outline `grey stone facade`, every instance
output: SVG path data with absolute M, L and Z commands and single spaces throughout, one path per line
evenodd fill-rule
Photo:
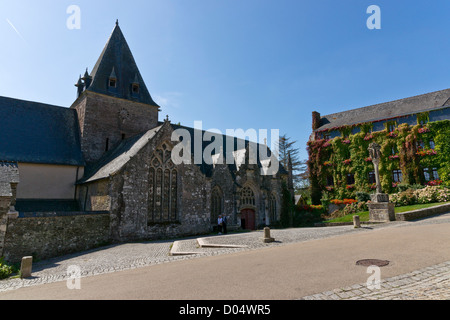
M 0 164 L 0 257 L 3 256 L 4 251 L 8 220 L 8 216 L 10 213 L 15 211 L 14 208 L 16 197 L 17 184 L 19 183 L 19 175 L 17 163 L 13 162 L 6 162 L 2 161 Z
M 14 204 L 16 182 L 6 170 L 1 168 L 0 203 L 0 246 L 4 256 L 11 260 L 16 260 L 23 256 L 51 257 L 94 247 L 101 243 L 160 239 L 211 233 L 217 225 L 218 214 L 227 215 L 229 228 L 239 228 L 245 219 L 245 228 L 254 229 L 276 222 L 280 219 L 281 181 L 288 176 L 280 165 L 276 174 L 266 176 L 261 173 L 262 164 L 258 156 L 256 163 L 225 164 L 191 163 L 175 164 L 172 159 L 172 151 L 180 141 L 171 141 L 174 131 L 181 128 L 191 133 L 200 133 L 193 129 L 171 124 L 167 119 L 163 122 L 158 121 L 160 108 L 151 98 L 120 28 L 117 24 L 91 73 L 87 71 L 77 84 L 78 97 L 69 109 L 7 99 L 3 101 L 8 110 L 16 109 L 26 115 L 31 112 L 45 120 L 49 128 L 53 128 L 53 121 L 58 118 L 58 132 L 46 133 L 41 136 L 70 137 L 70 143 L 57 139 L 44 149 L 54 150 L 54 155 L 42 155 L 43 148 L 36 148 L 39 152 L 35 157 L 31 154 L 26 157 L 32 163 L 72 164 L 82 168 L 84 176 L 74 182 L 76 189 L 73 199 L 60 199 L 57 204 L 53 199 L 32 199 L 26 202 L 26 211 L 8 219 L 7 214 Z M 232 142 L 239 146 L 241 153 L 245 150 L 245 159 L 249 159 L 249 142 L 233 137 Z M 54 207 L 61 208 L 65 200 L 73 207 L 79 208 L 82 212 L 52 212 Z M 5 149 L 3 157 L 14 159 L 18 151 Z M 15 126 L 26 127 L 17 117 Z M 26 137 L 33 137 L 34 132 L 26 132 Z M 200 140 L 202 152 L 207 146 Z M 32 206 L 39 203 L 39 211 Z M 22 144 L 18 136 L 16 145 Z M 49 204 L 48 210 L 41 208 Z

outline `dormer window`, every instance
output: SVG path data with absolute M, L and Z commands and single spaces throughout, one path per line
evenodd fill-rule
M 117 75 L 116 75 L 114 67 L 113 67 L 112 71 L 109 77 L 109 81 L 108 84 L 110 89 L 118 87 L 117 86 Z
M 140 90 L 139 84 L 135 83 L 133 84 L 132 85 L 132 93 L 135 94 L 139 94 L 139 90 Z
M 117 79 L 115 78 L 110 78 L 109 81 L 109 87 L 114 88 L 116 88 L 117 84 Z

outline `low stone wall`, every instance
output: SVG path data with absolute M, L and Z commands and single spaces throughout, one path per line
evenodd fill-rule
M 429 208 L 421 209 L 403 213 L 397 213 L 396 216 L 396 220 L 399 221 L 409 221 L 423 218 L 427 217 L 446 213 L 450 213 L 450 204 L 443 204 L 445 205 L 441 205 Z
M 330 223 L 324 222 L 322 223 L 315 223 L 314 226 L 317 227 L 328 227 L 343 226 L 347 226 L 354 225 L 354 222 L 338 222 Z M 368 221 L 364 221 L 366 222 L 361 222 L 361 225 L 372 225 L 381 224 L 384 222 L 378 222 Z
M 110 217 L 107 213 L 83 215 L 78 214 L 70 215 L 66 214 L 65 216 L 55 215 L 48 217 L 14 218 L 8 218 L 7 226 L 7 230 L 4 243 L 4 256 L 6 260 L 12 263 L 18 262 L 25 256 L 33 256 L 38 260 L 51 258 L 67 254 L 88 250 L 109 242 L 110 238 Z

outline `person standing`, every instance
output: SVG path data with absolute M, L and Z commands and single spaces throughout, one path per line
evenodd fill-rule
M 222 230 L 223 220 L 221 215 L 219 215 L 218 220 L 218 234 L 220 235 L 222 234 Z
M 224 234 L 227 234 L 227 219 L 226 215 L 223 215 L 222 222 L 222 230 Z

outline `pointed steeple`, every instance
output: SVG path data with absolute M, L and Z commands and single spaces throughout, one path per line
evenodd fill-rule
M 77 95 L 78 97 L 83 93 L 85 85 L 84 85 L 82 81 L 81 75 L 80 73 L 79 79 L 77 83 L 75 85 L 77 88 Z
M 88 68 L 87 67 L 84 75 L 82 79 L 84 82 L 86 90 L 87 89 L 88 89 L 92 81 L 92 77 L 90 76 L 88 72 Z
M 157 106 L 147 89 L 127 42 L 118 24 L 117 19 L 115 27 L 98 60 L 91 73 L 92 82 L 87 90 L 147 104 Z M 114 74 L 116 81 L 114 90 L 110 90 L 110 79 Z M 139 84 L 139 94 L 133 91 L 133 83 Z

